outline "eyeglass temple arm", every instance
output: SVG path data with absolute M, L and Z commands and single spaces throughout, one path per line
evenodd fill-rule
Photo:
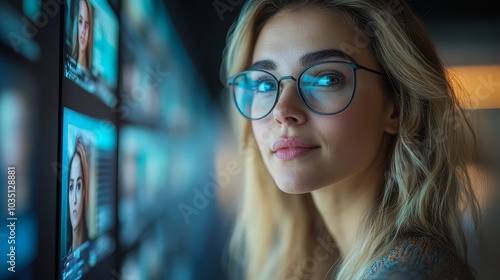
M 388 75 L 385 73 L 371 69 L 361 65 L 357 65 L 358 68 L 361 69 L 371 72 L 375 74 L 380 75 L 384 77 L 388 78 Z
M 236 76 L 237 75 L 230 77 L 227 79 L 227 85 L 232 85 L 234 82 L 234 80 Z

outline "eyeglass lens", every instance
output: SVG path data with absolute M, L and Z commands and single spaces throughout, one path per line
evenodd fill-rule
M 333 114 L 342 111 L 349 103 L 352 98 L 354 87 L 354 72 L 350 65 L 345 63 L 327 62 L 329 63 L 318 64 L 306 69 L 299 77 L 298 86 L 302 100 L 309 108 L 317 113 L 324 114 Z M 259 119 L 269 114 L 277 101 L 279 89 L 279 81 L 270 73 L 258 70 L 252 70 L 243 72 L 234 78 L 232 89 L 236 105 L 241 113 L 246 117 L 250 119 Z

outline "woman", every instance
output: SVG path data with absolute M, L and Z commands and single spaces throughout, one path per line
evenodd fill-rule
M 345 0 L 252 0 L 245 4 L 239 19 L 230 32 L 225 53 L 225 68 L 230 90 L 236 105 L 245 154 L 248 158 L 242 208 L 231 241 L 233 258 L 243 266 L 245 279 L 324 279 L 329 276 L 338 279 L 470 279 L 474 277 L 467 263 L 467 248 L 462 221 L 465 214 L 478 221 L 478 205 L 472 190 L 467 164 L 473 159 L 474 134 L 452 88 L 447 80 L 444 68 L 428 35 L 405 1 Z
M 68 197 L 69 213 L 72 230 L 72 244 L 69 252 L 72 252 L 85 242 L 88 238 L 86 222 L 86 206 L 88 194 L 89 173 L 88 156 L 81 137 L 77 137 L 75 145 L 75 150 L 70 160 L 68 182 Z
M 73 33 L 73 41 L 72 56 L 78 63 L 82 67 L 86 69 L 90 69 L 92 61 L 92 53 L 93 31 L 93 9 L 90 3 L 86 0 L 79 0 L 79 8 L 77 14 L 77 23 Z

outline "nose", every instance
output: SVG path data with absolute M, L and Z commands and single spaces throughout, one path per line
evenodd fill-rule
M 295 86 L 296 80 L 292 77 L 287 77 L 280 78 L 279 86 L 280 92 L 278 101 L 273 111 L 273 116 L 276 123 L 282 125 L 282 124 L 291 125 L 299 125 L 305 122 L 307 118 L 307 114 L 297 91 L 296 84 Z M 287 79 L 294 81 L 282 81 Z
M 73 194 L 73 203 L 76 204 L 77 200 L 76 191 L 74 191 Z

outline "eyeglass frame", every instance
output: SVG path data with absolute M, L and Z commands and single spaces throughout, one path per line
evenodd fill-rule
M 231 90 L 235 106 L 236 106 L 240 114 L 245 118 L 252 121 L 260 120 L 268 116 L 274 109 L 280 97 L 281 93 L 280 87 L 281 81 L 290 79 L 296 82 L 296 89 L 301 101 L 306 108 L 312 112 L 319 115 L 334 115 L 342 112 L 348 107 L 354 98 L 357 82 L 356 70 L 360 69 L 388 78 L 388 74 L 367 67 L 353 62 L 343 61 L 331 60 L 329 61 L 320 61 L 312 64 L 304 68 L 299 74 L 297 78 L 296 78 L 291 75 L 283 76 L 279 79 L 271 73 L 265 70 L 257 69 L 245 70 L 232 76 L 227 79 L 227 83 Z M 350 99 L 342 109 L 333 113 L 321 113 L 311 108 L 305 101 L 300 85 L 301 78 L 306 71 L 315 66 L 328 63 L 339 63 L 344 64 L 350 67 L 353 73 L 353 87 Z M 277 94 L 274 103 L 268 113 L 259 118 L 250 118 L 243 114 L 237 103 L 235 93 L 232 87 L 236 78 L 246 73 L 253 72 L 256 71 L 263 72 L 274 78 L 277 83 Z

